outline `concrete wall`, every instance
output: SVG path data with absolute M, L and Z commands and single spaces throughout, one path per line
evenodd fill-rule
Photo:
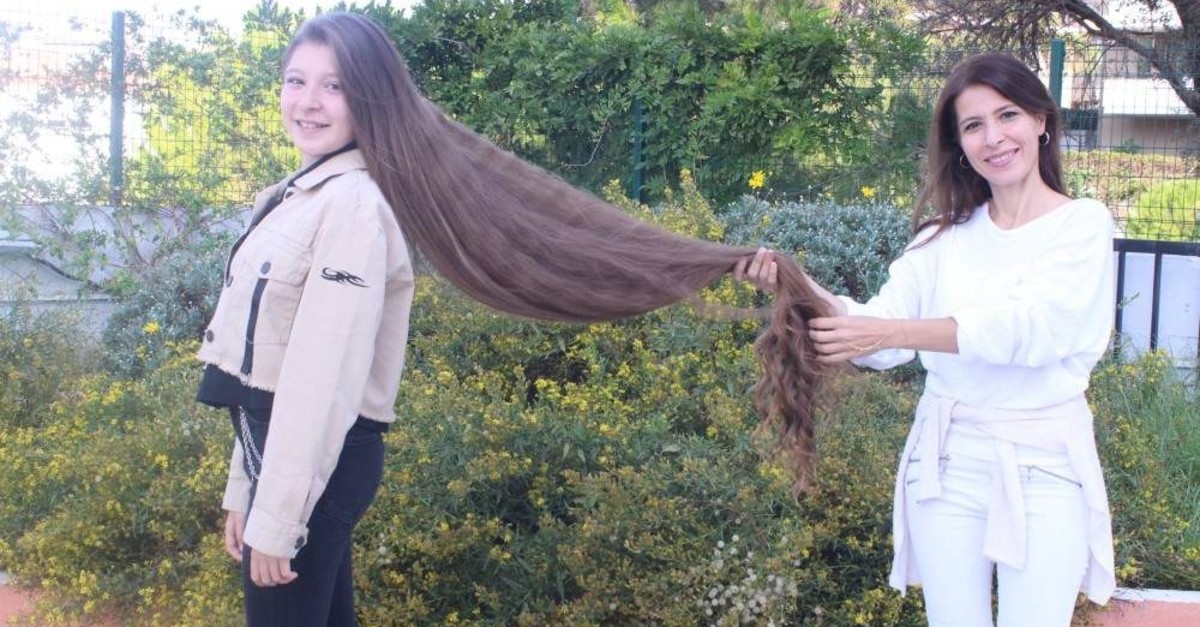
M 70 312 L 78 315 L 85 329 L 97 335 L 101 333 L 115 306 L 109 297 L 89 290 L 79 282 L 71 280 L 34 261 L 25 247 L 13 246 L 0 246 L 0 308 L 7 305 L 17 298 L 29 304 L 35 313 L 50 310 L 56 310 Z
M 1139 148 L 1143 153 L 1161 154 L 1174 157 L 1181 155 L 1184 151 L 1195 146 L 1197 142 L 1197 125 L 1195 119 L 1174 117 L 1142 117 L 1101 115 L 1095 145 L 1118 149 L 1128 142 Z

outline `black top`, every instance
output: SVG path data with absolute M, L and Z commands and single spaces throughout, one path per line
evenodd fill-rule
M 249 387 L 241 382 L 238 378 L 223 371 L 213 365 L 206 365 L 198 390 L 196 400 L 214 407 L 243 407 L 252 411 L 269 412 L 273 405 L 274 393 Z

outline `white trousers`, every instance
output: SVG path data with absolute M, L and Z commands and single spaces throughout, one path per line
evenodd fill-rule
M 1063 454 L 1017 445 L 1017 458 L 1025 501 L 1028 552 L 1024 569 L 1018 570 L 992 561 L 983 556 L 984 533 L 995 446 L 989 435 L 971 425 L 952 422 L 940 464 L 942 497 L 916 502 L 913 489 L 907 489 L 908 528 L 931 627 L 993 627 L 993 572 L 995 576 L 999 627 L 1069 627 L 1087 565 L 1087 509 L 1079 482 Z M 908 469 L 909 487 L 920 480 L 920 466 L 914 458 Z

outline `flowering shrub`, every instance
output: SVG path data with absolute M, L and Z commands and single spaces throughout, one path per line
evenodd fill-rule
M 87 369 L 94 358 L 93 348 L 81 331 L 82 312 L 58 309 L 37 312 L 18 294 L 0 294 L 0 297 L 11 298 L 8 302 L 0 302 L 0 429 L 40 425 L 49 409 L 70 382 Z
M 1159 587 L 1200 590 L 1200 494 L 1192 487 L 1200 485 L 1200 443 L 1195 382 L 1184 381 L 1165 352 L 1147 352 L 1127 362 L 1108 360 L 1097 367 L 1089 394 L 1096 419 L 1096 431 L 1113 513 L 1118 576 L 1127 585 L 1138 587 Z
M 142 380 L 121 380 L 105 374 L 91 374 L 72 384 L 48 410 L 43 426 L 6 429 L 0 432 L 0 565 L 23 581 L 39 584 L 48 595 L 34 619 L 51 624 L 100 614 L 113 608 L 134 608 L 152 624 L 174 624 L 174 614 L 189 605 L 184 596 L 193 577 L 201 576 L 205 543 L 219 527 L 218 497 L 224 484 L 229 448 L 227 416 L 201 407 L 193 402 L 196 370 L 193 345 L 175 348 L 175 356 Z M 226 586 L 225 603 L 237 603 Z
M 387 471 L 378 499 L 359 527 L 354 548 L 360 619 L 363 625 L 924 625 L 920 593 L 902 597 L 887 587 L 893 471 L 919 391 L 876 373 L 848 375 L 833 384 L 837 404 L 824 409 L 819 424 L 820 457 L 813 491 L 795 500 L 783 465 L 764 456 L 749 395 L 757 367 L 751 345 L 757 323 L 708 318 L 684 305 L 617 323 L 585 325 L 534 324 L 484 310 L 434 278 L 422 277 L 414 309 L 408 368 L 396 406 L 398 419 L 387 435 Z M 225 414 L 192 402 L 199 371 L 191 345 L 165 345 L 168 357 L 135 381 L 96 371 L 68 382 L 44 408 L 42 428 L 17 426 L 0 431 L 0 566 L 48 591 L 34 620 L 59 625 L 115 608 L 132 624 L 194 626 L 242 624 L 236 570 L 222 548 L 219 503 L 232 436 Z M 1166 448 L 1196 451 L 1197 432 L 1182 402 L 1195 392 L 1169 379 L 1170 369 L 1149 355 L 1139 362 L 1106 364 L 1097 371 L 1091 395 L 1114 507 L 1122 583 L 1200 586 L 1194 501 L 1167 487 L 1197 484 L 1194 456 L 1167 454 Z M 664 206 L 626 208 L 679 231 L 719 239 L 725 228 L 692 186 L 686 185 Z M 707 301 L 745 305 L 757 298 L 747 286 L 725 281 L 702 294 Z

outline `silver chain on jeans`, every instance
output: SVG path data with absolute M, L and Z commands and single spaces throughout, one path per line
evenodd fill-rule
M 257 481 L 262 464 L 262 456 L 254 442 L 249 426 L 246 412 L 244 408 L 238 407 L 239 423 L 244 453 L 248 455 L 250 460 L 249 467 L 249 474 L 252 481 Z

